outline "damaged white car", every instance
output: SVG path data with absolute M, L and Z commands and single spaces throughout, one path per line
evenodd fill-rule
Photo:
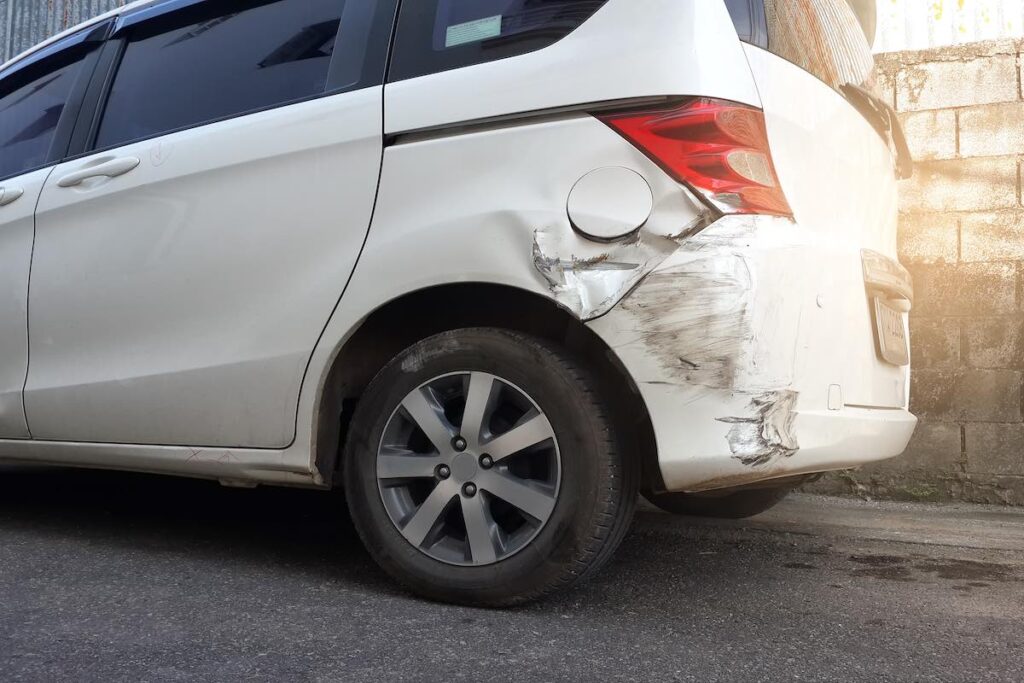
M 0 452 L 2 460 L 132 470 L 211 478 L 233 486 L 272 484 L 345 490 L 354 521 L 371 554 L 390 574 L 425 597 L 468 604 L 507 605 L 541 597 L 591 575 L 608 559 L 627 531 L 639 491 L 657 506 L 679 513 L 740 516 L 764 510 L 807 476 L 894 456 L 904 451 L 917 420 L 908 412 L 910 276 L 896 260 L 896 177 L 908 173 L 910 158 L 892 109 L 872 92 L 872 59 L 861 21 L 845 0 L 252 0 L 160 0 L 135 3 L 73 29 L 3 66 L 0 76 Z

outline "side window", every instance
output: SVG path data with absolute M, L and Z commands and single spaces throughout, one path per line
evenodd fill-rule
M 392 82 L 524 54 L 550 46 L 574 31 L 606 4 L 607 0 L 415 0 L 402 3 L 389 78 Z
M 51 150 L 60 120 L 81 68 L 85 56 L 78 50 L 58 55 L 44 62 L 32 65 L 0 79 L 0 179 L 11 177 L 45 165 L 51 161 Z
M 798 66 L 837 90 L 847 85 L 854 85 L 872 90 L 875 84 L 874 57 L 860 20 L 848 0 L 817 0 L 812 3 L 794 3 L 789 0 L 763 0 L 769 38 L 768 50 Z
M 735 26 L 740 40 L 764 48 L 768 47 L 767 27 L 764 15 L 764 0 L 726 0 L 726 4 Z
M 837 90 L 849 84 L 870 89 L 874 88 L 874 61 L 866 31 L 874 31 L 874 3 L 845 0 L 815 0 L 811 2 L 794 2 L 790 0 L 725 0 L 741 41 L 766 49 L 802 68 Z
M 346 0 L 264 0 L 250 3 L 242 10 L 236 1 L 211 0 L 128 28 L 127 43 L 108 97 L 94 146 L 105 148 L 322 94 L 326 89 L 343 15 L 350 16 L 345 5 L 360 6 L 358 14 L 372 13 L 373 2 Z

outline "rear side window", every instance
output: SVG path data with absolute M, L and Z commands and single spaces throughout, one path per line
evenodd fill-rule
M 847 0 L 726 0 L 741 40 L 764 48 L 802 68 L 837 90 L 845 85 L 854 85 L 870 89 L 874 87 L 874 61 L 869 42 L 859 19 Z
M 768 46 L 767 28 L 765 24 L 763 0 L 726 0 L 726 4 L 731 15 L 740 39 L 745 42 L 764 48 Z
M 412 0 L 402 4 L 389 80 L 401 80 L 520 55 L 550 46 L 574 31 L 606 4 L 607 0 Z
M 80 73 L 84 55 L 67 53 L 56 57 L 45 64 L 35 65 L 0 80 L 0 179 L 11 177 L 47 164 L 59 122 L 73 87 Z
M 346 0 L 278 0 L 252 3 L 241 11 L 237 2 L 213 1 L 141 24 L 129 34 L 122 60 L 113 82 L 97 136 L 96 148 L 105 148 L 325 93 Z M 372 2 L 349 1 L 372 7 Z

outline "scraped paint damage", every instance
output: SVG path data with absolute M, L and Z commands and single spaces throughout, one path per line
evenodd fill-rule
M 626 293 L 610 315 L 599 322 L 603 335 L 617 353 L 633 358 L 631 368 L 638 384 L 676 387 L 685 404 L 720 404 L 730 412 L 709 416 L 709 430 L 722 434 L 722 468 L 703 472 L 711 484 L 724 477 L 734 486 L 770 477 L 775 465 L 799 452 L 795 426 L 799 393 L 793 390 L 798 348 L 795 343 L 803 314 L 801 297 L 777 297 L 771 293 L 797 290 L 800 275 L 784 264 L 753 263 L 751 244 L 769 234 L 782 251 L 792 224 L 785 220 L 755 216 L 730 216 L 695 234 L 673 242 L 674 250 Z M 715 454 L 710 444 L 696 458 Z M 729 460 L 743 466 L 745 473 L 729 466 Z M 705 489 L 703 481 L 694 483 L 694 489 Z
M 752 466 L 766 466 L 780 459 L 790 457 L 800 449 L 793 429 L 796 416 L 797 391 L 783 390 L 753 397 L 750 406 L 750 416 L 719 418 L 718 421 L 732 425 L 727 438 L 732 453 L 742 464 Z
M 787 291 L 786 273 L 768 276 L 772 282 L 760 282 L 747 258 L 747 246 L 765 226 L 764 217 L 733 216 L 716 223 L 712 228 L 679 242 L 671 258 L 661 264 L 623 299 L 616 310 L 624 341 L 615 347 L 638 345 L 657 358 L 659 381 L 688 386 L 758 395 L 783 388 L 792 383 L 793 357 L 792 302 L 780 301 L 758 307 L 753 305 L 760 290 Z
M 569 237 L 560 227 L 535 229 L 532 253 L 534 266 L 543 278 L 556 299 L 584 321 L 605 315 L 611 309 L 655 268 L 680 247 L 680 241 L 706 227 L 712 218 L 710 211 L 701 214 L 677 234 L 661 236 L 646 230 L 640 230 L 629 237 L 613 243 L 603 243 L 582 239 L 574 233 Z
M 717 389 L 732 388 L 735 384 L 742 345 L 753 337 L 748 311 L 747 296 L 754 282 L 743 259 L 719 256 L 696 260 L 655 272 L 644 281 L 643 285 L 622 302 L 622 309 L 633 321 L 633 327 L 648 349 L 656 355 L 668 381 Z
M 755 319 L 752 304 L 758 282 L 741 249 L 737 248 L 755 227 L 752 222 L 738 221 L 731 232 L 701 235 L 679 248 L 686 256 L 654 272 L 621 303 L 621 309 L 630 316 L 632 326 L 650 353 L 655 355 L 666 379 L 678 385 L 749 397 L 748 411 L 743 415 L 724 417 L 717 420 L 732 425 L 727 438 L 732 455 L 745 466 L 762 467 L 795 454 L 799 448 L 793 429 L 798 393 L 786 388 L 792 384 L 793 348 L 775 341 L 793 330 L 778 330 L 779 320 Z M 763 349 L 772 349 L 770 358 Z

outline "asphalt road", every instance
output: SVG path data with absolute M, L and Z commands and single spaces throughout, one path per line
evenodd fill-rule
M 1024 514 L 991 508 L 882 505 L 800 496 L 751 521 L 723 522 L 676 518 L 648 509 L 642 512 L 613 564 L 588 585 L 548 602 L 510 611 L 462 609 L 427 603 L 400 592 L 373 566 L 347 521 L 342 502 L 333 495 L 293 490 L 227 490 L 210 483 L 110 473 L 1 469 L 0 474 L 0 681 L 316 680 L 421 681 L 462 680 L 723 680 L 1024 680 Z

